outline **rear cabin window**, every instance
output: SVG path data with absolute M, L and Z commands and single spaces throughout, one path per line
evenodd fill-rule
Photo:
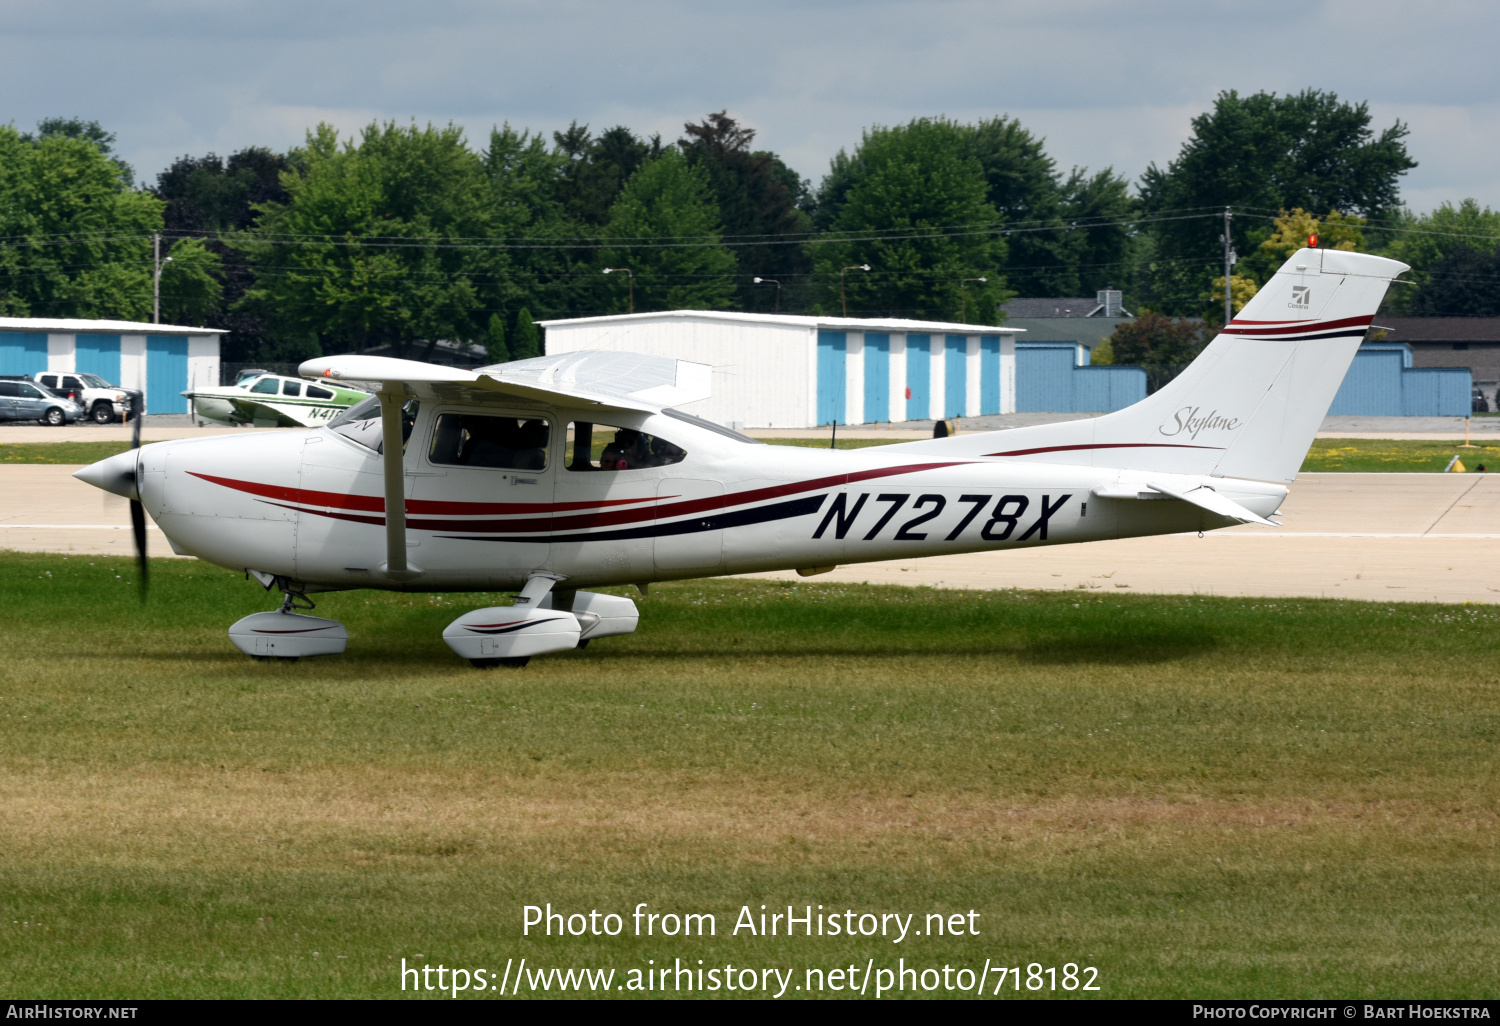
M 335 398 L 333 392 L 315 385 L 309 385 L 307 389 L 307 398 L 323 400 Z
M 575 422 L 569 425 L 567 470 L 576 471 L 621 471 L 666 466 L 678 463 L 684 460 L 687 452 L 667 440 L 632 429 L 585 422 Z
M 473 414 L 442 413 L 437 418 L 429 455 L 430 463 L 441 465 L 538 471 L 546 469 L 551 427 L 546 420 Z

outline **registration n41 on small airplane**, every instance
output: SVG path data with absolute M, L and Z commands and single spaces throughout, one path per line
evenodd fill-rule
M 145 510 L 177 551 L 246 573 L 285 594 L 280 610 L 249 615 L 230 628 L 231 640 L 248 655 L 283 658 L 342 652 L 348 640 L 342 623 L 301 613 L 317 592 L 363 588 L 415 591 L 519 591 L 514 604 L 466 612 L 443 631 L 449 647 L 478 666 L 510 665 L 636 629 L 634 602 L 587 588 L 785 569 L 811 574 L 847 563 L 1215 529 L 1245 522 L 1270 526 L 1392 279 L 1409 268 L 1393 260 L 1331 250 L 1303 249 L 1293 256 L 1180 376 L 1135 406 L 1095 419 L 852 450 L 768 446 L 675 408 L 709 396 L 710 367 L 623 352 L 577 352 L 469 371 L 386 358 L 339 355 L 307 361 L 302 374 L 374 385 L 377 393 L 323 427 L 152 444 L 81 469 L 78 478 L 131 499 L 144 581 Z

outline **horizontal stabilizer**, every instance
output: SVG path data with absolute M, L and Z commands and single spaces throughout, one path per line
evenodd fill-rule
M 1201 486 L 1186 490 L 1176 489 L 1154 482 L 1148 482 L 1141 488 L 1118 486 L 1094 488 L 1091 493 L 1094 497 L 1106 499 L 1141 500 L 1157 500 L 1174 499 L 1185 502 L 1241 523 L 1254 523 L 1270 526 L 1281 526 L 1206 486 Z
M 1268 526 L 1279 526 L 1275 522 L 1261 516 L 1210 488 L 1203 486 L 1187 491 L 1179 491 L 1151 481 L 1147 487 L 1175 499 L 1192 504 L 1221 516 L 1243 523 L 1256 523 Z

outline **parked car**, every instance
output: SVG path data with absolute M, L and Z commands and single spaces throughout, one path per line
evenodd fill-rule
M 1471 408 L 1471 413 L 1486 413 L 1490 412 L 1487 398 L 1484 392 L 1478 387 L 1474 387 L 1472 391 Z
M 77 421 L 83 414 L 83 407 L 55 393 L 24 376 L 9 375 L 0 377 L 0 420 L 36 420 L 51 426 L 60 426 Z
M 140 392 L 117 387 L 99 376 L 89 373 L 46 372 L 36 375 L 37 383 L 77 403 L 94 422 L 104 425 L 130 416 L 132 396 L 140 397 Z

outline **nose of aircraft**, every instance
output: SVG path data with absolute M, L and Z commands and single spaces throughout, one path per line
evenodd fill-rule
M 139 493 L 136 485 L 138 449 L 132 449 L 82 468 L 74 473 L 74 477 L 98 488 L 132 500 L 139 500 Z

